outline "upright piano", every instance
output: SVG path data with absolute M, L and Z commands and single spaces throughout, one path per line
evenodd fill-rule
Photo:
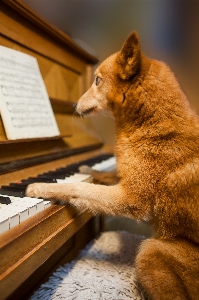
M 71 38 L 47 22 L 21 0 L 0 0 L 0 45 L 1 45 L 27 53 L 37 58 L 39 65 L 48 93 L 60 132 L 60 136 L 53 138 L 48 138 L 13 140 L 7 140 L 1 118 L 0 119 L 0 187 L 8 186 L 12 183 L 16 184 L 30 177 L 36 177 L 40 174 L 76 164 L 111 152 L 110 148 L 104 145 L 89 120 L 80 118 L 74 113 L 73 104 L 87 90 L 91 83 L 93 65 L 97 63 L 97 59 L 76 45 Z M 80 248 L 84 246 L 96 233 L 99 228 L 99 218 L 93 218 L 89 211 L 76 211 L 73 207 L 65 206 L 51 205 L 0 235 L 0 299 L 24 299 L 59 265 L 74 258 Z

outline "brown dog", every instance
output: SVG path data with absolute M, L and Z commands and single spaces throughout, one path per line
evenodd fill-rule
M 114 117 L 116 125 L 116 141 L 115 154 L 117 158 L 117 169 L 119 182 L 112 186 L 98 185 L 81 182 L 77 184 L 51 184 L 39 183 L 30 185 L 27 189 L 27 196 L 40 197 L 68 202 L 80 209 L 86 207 L 94 213 L 105 213 L 115 215 L 123 215 L 140 220 L 153 222 L 156 230 L 155 237 L 145 241 L 141 246 L 136 261 L 138 279 L 152 299 L 158 300 L 163 299 L 168 300 L 199 299 L 199 156 L 199 119 L 191 109 L 187 100 L 172 72 L 164 63 L 149 59 L 141 53 L 139 39 L 137 33 L 133 32 L 124 44 L 121 51 L 109 57 L 98 67 L 93 85 L 80 99 L 76 109 L 79 114 L 86 116 L 101 113 Z

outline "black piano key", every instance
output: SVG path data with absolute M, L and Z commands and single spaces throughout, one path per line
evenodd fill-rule
M 57 172 L 60 173 L 58 172 L 65 174 L 72 175 L 76 172 L 78 171 L 78 167 L 82 164 L 74 164 L 69 166 L 56 169 L 55 172 Z
M 43 178 L 34 177 L 30 177 L 27 179 L 25 179 L 21 181 L 21 183 L 29 185 L 29 184 L 34 183 L 40 182 L 51 183 L 56 183 L 57 181 L 56 179 L 52 178 L 45 178 L 47 177 Z
M 87 159 L 89 160 L 81 161 L 79 164 L 79 166 L 84 165 L 84 164 L 89 166 L 92 167 L 93 165 L 101 162 L 108 159 L 114 155 L 104 154 L 103 154 L 101 155 L 93 158 Z
M 48 173 L 54 173 L 60 175 L 58 174 L 62 175 L 65 175 L 66 177 L 74 174 L 76 169 L 72 168 L 69 169 L 68 167 L 64 167 L 62 168 L 58 168 L 54 171 Z
M 75 164 L 65 167 L 59 168 L 54 171 L 45 172 L 41 174 L 38 175 L 39 178 L 42 178 L 46 176 L 48 178 L 54 178 L 52 177 L 59 179 L 65 179 L 63 178 L 68 177 L 72 175 L 76 172 L 78 172 L 78 167 L 82 164 L 80 163 L 81 164 L 77 163 L 79 164 Z
M 57 176 L 62 176 L 65 177 L 63 176 L 67 177 L 71 175 L 71 174 L 75 172 L 68 171 L 65 167 L 63 170 L 59 170 L 51 171 L 43 173 L 41 174 L 48 174 L 52 175 L 50 174 Z
M 103 154 L 101 155 L 96 157 L 81 161 L 82 162 L 75 163 L 65 167 L 57 168 L 56 171 L 61 172 L 59 171 L 68 172 L 74 172 L 72 173 L 78 172 L 78 168 L 82 165 L 87 165 L 91 166 L 91 167 L 97 163 L 99 163 L 107 159 L 108 159 L 114 155 L 108 154 Z
M 70 177 L 68 176 L 74 175 L 75 171 L 63 170 L 63 171 L 62 173 L 60 169 L 59 169 L 55 171 L 55 175 L 58 171 L 58 174 L 61 174 L 65 176 L 66 177 Z
M 43 173 L 37 176 L 40 178 L 45 178 L 45 177 L 49 178 L 64 179 L 64 178 L 74 174 L 75 173 L 79 172 L 79 167 L 84 164 L 85 164 L 92 167 L 94 165 L 97 163 L 99 163 L 113 156 L 108 154 L 104 154 L 87 160 L 86 160 L 76 163 L 70 165 L 65 167 L 58 168 L 54 171 L 51 171 Z
M 0 188 L 0 194 L 5 195 L 19 197 L 25 197 L 25 190 L 24 188 L 20 188 L 5 186 L 4 186 Z
M 4 196 L 0 196 L 0 203 L 2 204 L 6 204 L 7 205 L 11 203 L 11 201 L 9 197 Z
M 13 187 L 14 186 L 6 185 L 1 186 L 1 189 L 5 189 L 9 188 L 15 190 L 13 189 L 20 190 L 24 190 L 25 188 L 25 187 L 19 184 L 17 184 L 17 185 Z
M 39 173 L 38 178 L 49 178 L 52 179 L 50 178 L 54 179 L 52 178 L 57 179 L 65 179 L 66 176 L 62 174 L 51 173 L 49 172 L 50 173 L 46 173 L 40 174 Z
M 25 183 L 10 183 L 9 185 L 10 187 L 14 187 L 18 188 L 19 187 L 20 188 L 21 187 L 25 188 L 29 185 Z

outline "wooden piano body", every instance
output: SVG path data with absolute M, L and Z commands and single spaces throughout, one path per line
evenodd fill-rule
M 73 104 L 87 89 L 91 84 L 93 64 L 97 63 L 97 59 L 80 48 L 66 35 L 50 25 L 20 0 L 2 0 L 0 4 L 0 44 L 32 55 L 37 58 L 43 78 L 45 82 L 54 112 L 61 134 L 58 138 L 20 140 L 16 141 L 7 141 L 3 125 L 0 118 L 0 186 L 13 182 L 17 182 L 30 176 L 35 176 L 40 173 L 92 157 L 110 150 L 103 146 L 102 142 L 89 121 L 80 119 L 73 111 Z M 86 244 L 96 233 L 97 218 L 93 218 L 88 211 L 77 212 L 73 208 L 53 205 L 47 209 L 8 231 L 0 236 L 0 299 L 23 299 L 60 264 L 70 260 L 77 254 L 78 250 Z

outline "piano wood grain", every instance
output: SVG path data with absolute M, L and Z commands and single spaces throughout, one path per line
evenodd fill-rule
M 11 294 L 50 257 L 72 236 L 93 216 L 90 213 L 85 211 L 78 213 L 72 208 L 61 207 L 53 205 L 45 211 L 38 214 L 34 219 L 28 220 L 14 228 L 7 233 L 1 236 L 0 247 L 0 292 L 2 299 L 6 299 Z

